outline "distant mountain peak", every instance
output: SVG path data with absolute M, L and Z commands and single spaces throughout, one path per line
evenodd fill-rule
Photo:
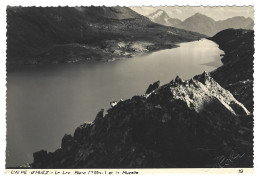
M 165 11 L 161 9 L 157 9 L 154 13 L 162 12 L 167 13 Z M 152 12 L 152 14 L 153 14 L 153 13 Z
M 201 19 L 209 19 L 207 20 L 215 21 L 215 20 L 203 14 L 196 12 L 198 13 L 196 13 L 192 16 L 186 19 L 187 20 L 192 18 Z M 185 20 L 184 19 L 184 21 L 185 21 Z
M 174 27 L 181 23 L 181 20 L 173 18 L 172 18 L 166 13 L 167 12 L 161 9 L 160 9 L 156 10 L 156 11 L 152 13 L 147 16 L 150 20 L 156 23 L 168 26 L 172 26 Z
M 158 9 L 154 12 L 159 12 L 160 11 L 165 12 L 165 11 L 161 9 Z
M 193 15 L 195 16 L 206 16 L 198 12 Z
M 170 18 L 167 13 L 163 10 L 161 9 L 159 9 L 154 12 L 148 15 L 149 18 L 154 19 L 159 18 L 157 17 L 163 16 L 169 18 Z

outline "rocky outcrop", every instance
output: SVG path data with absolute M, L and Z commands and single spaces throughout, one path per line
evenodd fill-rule
M 225 53 L 224 57 L 222 58 L 223 66 L 212 72 L 212 75 L 217 82 L 223 87 L 228 90 L 241 102 L 248 108 L 250 112 L 253 112 L 253 77 L 254 69 L 253 71 L 254 51 L 254 31 L 249 30 L 237 29 L 228 29 L 220 32 L 210 39 L 216 42 L 219 46 Z
M 149 85 L 148 89 L 147 89 L 145 94 L 148 94 L 155 90 L 159 88 L 160 84 L 160 81 L 156 81 L 155 83 Z
M 73 136 L 69 135 L 64 136 L 61 147 L 54 152 L 47 153 L 43 150 L 34 154 L 34 161 L 31 166 L 34 168 L 164 168 L 207 167 L 212 167 L 219 166 L 218 158 L 222 155 L 229 155 L 234 153 L 244 155 L 237 159 L 233 159 L 232 162 L 224 167 L 252 167 L 253 149 L 252 114 L 245 108 L 243 104 L 237 101 L 230 92 L 221 87 L 208 73 L 204 73 L 196 76 L 189 80 L 184 80 L 179 77 L 167 84 L 159 87 L 158 83 L 148 86 L 152 88 L 143 95 L 139 96 L 135 96 L 130 99 L 124 101 L 120 101 L 106 112 L 108 113 L 104 116 L 104 110 L 101 110 L 94 121 L 83 124 L 76 129 Z

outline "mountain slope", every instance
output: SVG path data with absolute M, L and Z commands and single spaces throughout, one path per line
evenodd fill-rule
M 172 47 L 179 42 L 195 40 L 199 39 L 202 35 L 178 29 L 163 26 L 153 23 L 147 18 L 126 7 L 37 7 L 7 7 L 7 64 L 28 63 L 51 63 L 50 60 L 66 62 L 67 58 L 80 58 L 84 60 L 92 58 L 91 53 L 98 53 L 103 58 L 107 58 L 103 54 L 109 54 L 108 56 L 112 58 L 117 55 L 112 53 L 118 48 L 118 42 L 134 42 L 139 41 L 150 42 L 149 50 L 155 50 Z M 54 49 L 61 48 L 65 44 L 67 49 L 69 44 L 82 45 L 81 53 L 77 53 L 77 46 L 75 50 L 73 45 L 69 45 L 74 57 L 69 57 L 67 53 L 54 53 Z M 56 60 L 45 57 L 49 53 L 49 49 Z M 84 55 L 84 51 L 89 51 L 89 55 Z M 124 49 L 131 52 L 133 49 Z M 63 55 L 64 57 L 60 59 Z
M 212 73 L 212 75 L 217 82 L 222 86 L 227 89 L 252 112 L 253 110 L 253 77 L 254 69 L 253 71 L 254 51 L 254 31 L 250 30 L 236 29 L 228 29 L 220 32 L 210 39 L 216 42 L 223 51 L 225 51 L 225 56 L 221 59 L 224 65 Z
M 186 19 L 180 24 L 176 27 L 180 28 L 184 28 L 183 29 L 192 31 L 201 33 L 209 36 L 214 35 L 216 31 L 215 32 L 216 25 L 215 21 L 213 19 L 199 13 L 197 13 L 192 16 Z
M 255 30 L 254 29 L 254 22 L 250 23 L 243 29 Z
M 217 28 L 218 32 L 222 30 L 230 28 L 239 29 L 244 28 L 244 29 L 248 28 L 249 30 L 248 26 L 253 24 L 254 23 L 252 19 L 250 18 L 246 18 L 242 16 L 235 16 L 237 17 L 233 17 L 225 20 L 217 21 Z M 254 28 L 250 28 L 251 30 Z

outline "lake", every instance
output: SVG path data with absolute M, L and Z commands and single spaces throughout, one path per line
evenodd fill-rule
M 155 52 L 147 55 L 139 56 L 114 62 L 91 64 L 63 64 L 25 67 L 18 70 L 9 71 L 7 77 L 7 167 L 17 166 L 32 162 L 32 158 L 33 152 L 45 149 L 48 151 L 55 151 L 61 144 L 61 140 L 65 133 L 69 134 L 73 134 L 75 129 L 81 124 L 86 121 L 92 121 L 97 113 L 101 108 L 108 109 L 111 101 L 130 98 L 135 95 L 139 95 L 144 94 L 149 85 L 157 80 L 161 80 L 161 85 L 169 82 L 178 75 L 182 78 L 188 79 L 205 71 L 211 71 L 222 65 L 220 54 L 225 53 L 219 49 L 217 44 L 206 39 L 201 39 L 203 40 L 179 44 L 179 48 L 168 49 Z

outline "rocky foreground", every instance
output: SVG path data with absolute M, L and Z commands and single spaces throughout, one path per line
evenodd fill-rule
M 145 94 L 141 96 L 135 96 L 131 99 L 119 102 L 104 115 L 102 110 L 97 114 L 96 119 L 92 122 L 83 124 L 75 130 L 74 136 L 65 135 L 62 140 L 61 148 L 52 153 L 48 153 L 44 150 L 34 153 L 34 159 L 33 168 L 137 168 L 172 167 L 214 167 L 218 162 L 217 157 L 223 155 L 229 155 L 234 151 L 238 154 L 245 155 L 237 161 L 240 167 L 244 166 L 248 167 L 252 166 L 252 114 L 239 102 L 234 98 L 230 92 L 224 89 L 216 82 L 212 78 L 207 72 L 188 80 L 183 80 L 179 77 L 167 84 L 159 87 L 158 82 L 150 86 Z
M 211 73 L 204 73 L 196 76 L 189 80 L 184 80 L 177 77 L 169 83 L 161 86 L 159 80 L 149 86 L 145 94 L 140 96 L 135 96 L 130 99 L 113 103 L 105 116 L 103 109 L 98 113 L 94 121 L 83 124 L 75 130 L 74 135 L 65 135 L 62 140 L 61 147 L 54 152 L 41 151 L 34 153 L 34 161 L 31 165 L 32 168 L 184 168 L 239 167 L 253 167 L 253 68 L 253 31 L 229 29 L 221 32 L 211 39 L 216 41 L 225 52 L 222 67 Z

